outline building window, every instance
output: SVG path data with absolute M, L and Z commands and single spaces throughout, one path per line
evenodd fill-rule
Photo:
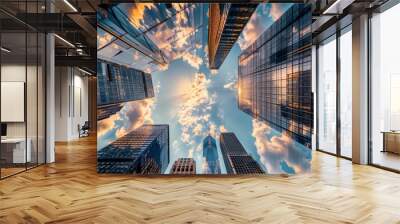
M 340 58 L 340 89 L 340 151 L 340 155 L 348 158 L 352 158 L 352 34 L 351 25 L 341 31 L 340 42 Z
M 318 51 L 318 114 L 319 112 L 318 121 L 318 149 L 327 152 L 336 154 L 337 148 L 337 115 L 336 111 L 337 91 L 337 71 L 336 60 L 337 54 L 336 39 L 336 35 L 319 44 Z
M 371 69 L 370 86 L 371 90 L 370 97 L 370 129 L 370 140 L 372 141 L 370 157 L 372 163 L 377 165 L 396 170 L 400 170 L 400 102 L 399 98 L 400 94 L 400 66 L 398 56 L 400 49 L 399 38 L 400 40 L 400 33 L 397 28 L 400 20 L 400 3 L 379 14 L 374 14 L 371 20 Z

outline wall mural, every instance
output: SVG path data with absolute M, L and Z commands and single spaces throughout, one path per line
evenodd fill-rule
M 97 11 L 98 58 L 97 67 L 98 89 L 98 172 L 141 175 L 162 174 L 184 175 L 205 174 L 275 174 L 280 173 L 295 174 L 309 171 L 311 159 L 311 142 L 313 118 L 313 100 L 311 86 L 311 7 L 303 4 L 221 4 L 165 3 L 161 4 L 145 3 L 122 3 L 102 6 Z

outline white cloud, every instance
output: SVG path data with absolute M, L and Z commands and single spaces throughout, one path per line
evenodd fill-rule
M 253 14 L 249 21 L 242 32 L 238 40 L 239 47 L 243 50 L 247 48 L 249 45 L 253 43 L 262 32 L 264 27 L 262 26 L 262 22 L 259 16 L 258 17 L 256 13 L 253 13 Z
M 116 135 L 117 138 L 121 137 L 133 130 L 141 126 L 146 123 L 153 124 L 152 115 L 152 108 L 153 110 L 155 99 L 146 99 L 146 100 L 127 102 L 124 106 L 119 113 L 120 119 L 123 125 L 117 128 Z
M 182 60 L 186 62 L 194 68 L 199 69 L 200 66 L 203 62 L 202 58 L 195 54 L 188 52 L 184 52 L 182 55 Z
M 193 155 L 200 146 L 195 143 L 201 141 L 204 137 L 210 133 L 214 136 L 217 130 L 216 125 L 210 121 L 210 115 L 216 100 L 216 95 L 209 92 L 208 86 L 209 87 L 211 80 L 203 73 L 195 73 L 193 78 L 190 83 L 190 87 L 185 87 L 184 92 L 180 98 L 182 102 L 177 114 L 177 119 L 180 126 L 181 136 L 180 141 L 185 145 L 185 149 L 189 155 Z
M 133 101 L 125 103 L 122 109 L 117 113 L 109 117 L 109 118 L 98 121 L 98 138 L 103 138 L 110 133 L 114 133 L 113 136 L 108 136 L 109 140 L 107 141 L 112 141 L 123 136 L 133 130 L 145 124 L 153 124 L 152 114 L 155 104 L 155 98 L 150 98 L 152 99 L 148 99 L 137 101 Z
M 252 123 L 253 127 L 252 136 L 256 139 L 255 144 L 259 156 L 261 161 L 266 168 L 269 173 L 281 173 L 285 171 L 281 168 L 282 162 L 293 168 L 296 173 L 304 172 L 309 170 L 310 166 L 310 158 L 308 158 L 309 149 L 299 144 L 294 142 L 290 137 L 285 134 L 277 135 L 270 137 L 272 131 L 271 127 L 260 121 L 254 119 Z
M 266 28 L 272 24 L 266 22 L 269 16 L 272 20 L 272 22 L 276 21 L 282 15 L 283 11 L 281 5 L 278 3 L 273 3 L 271 4 L 260 4 L 257 8 L 243 30 L 238 40 L 239 47 L 243 50 L 252 44 L 258 37 L 260 35 L 264 32 Z
M 146 34 L 166 56 L 168 61 L 176 60 L 180 58 L 196 69 L 198 69 L 203 62 L 202 58 L 196 55 L 196 50 L 201 48 L 201 44 L 195 42 L 195 34 L 200 30 L 192 24 L 190 17 L 194 15 L 196 5 L 193 4 L 189 6 L 181 3 L 172 4 L 173 8 L 178 12 L 176 15 L 172 16 L 168 23 L 164 23 L 154 28 Z M 153 11 L 157 14 L 161 13 L 156 10 Z M 174 26 L 169 25 L 174 23 Z

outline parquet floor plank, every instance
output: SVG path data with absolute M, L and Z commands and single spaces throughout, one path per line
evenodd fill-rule
M 100 175 L 96 173 L 96 142 L 94 136 L 73 142 L 57 144 L 56 151 L 56 163 L 42 166 L 0 181 L 0 223 L 174 223 L 325 223 L 400 223 L 400 175 L 368 166 L 355 165 L 348 161 L 317 152 L 313 152 L 312 172 L 293 176 L 271 175 L 272 176 L 210 177 L 199 176 L 189 177 L 138 177 L 123 175 Z

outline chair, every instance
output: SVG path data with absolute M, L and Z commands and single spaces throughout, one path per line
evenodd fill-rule
M 79 124 L 78 126 L 79 136 L 79 138 L 84 137 L 85 137 L 89 136 L 89 132 L 90 128 L 89 121 L 85 121 L 85 122 L 82 126 L 81 128 Z

